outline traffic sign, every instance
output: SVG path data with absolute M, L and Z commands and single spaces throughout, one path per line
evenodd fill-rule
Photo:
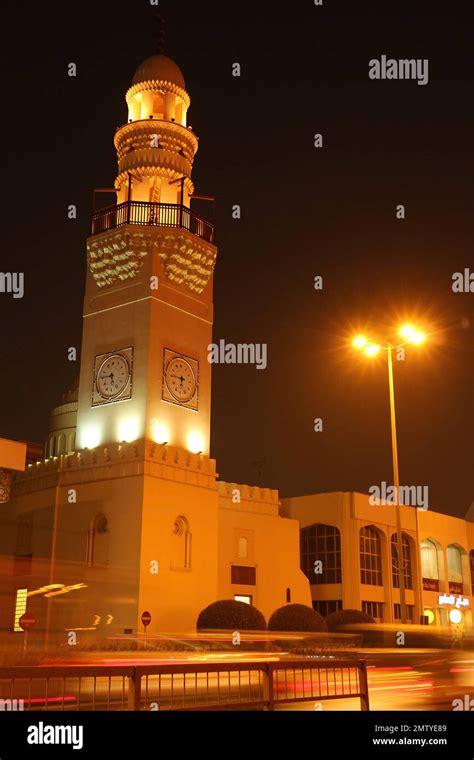
M 32 613 L 26 612 L 20 617 L 19 622 L 20 627 L 25 631 L 27 631 L 35 625 L 37 621 L 35 617 Z
M 149 625 L 151 622 L 151 616 L 150 612 L 146 611 L 142 613 L 141 619 L 142 623 L 145 627 Z

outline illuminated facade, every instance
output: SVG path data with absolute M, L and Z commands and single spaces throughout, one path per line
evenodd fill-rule
M 280 517 L 277 491 L 220 482 L 210 452 L 211 363 L 207 360 L 213 325 L 213 274 L 217 254 L 213 224 L 189 208 L 194 191 L 191 173 L 199 142 L 188 122 L 189 97 L 181 70 L 169 57 L 157 53 L 138 67 L 127 95 L 128 121 L 116 131 L 117 168 L 114 203 L 93 213 L 91 236 L 87 239 L 87 269 L 79 385 L 71 389 L 53 411 L 43 459 L 31 465 L 16 480 L 11 500 L 0 516 L 1 593 L 9 595 L 11 604 L 2 605 L 0 629 L 12 631 L 15 614 L 28 588 L 28 608 L 39 620 L 33 635 L 49 630 L 49 640 L 64 642 L 68 631 L 75 631 L 80 638 L 142 632 L 141 615 L 146 610 L 152 615 L 148 632 L 193 630 L 200 610 L 215 600 L 238 597 L 255 604 L 267 617 L 287 601 L 310 603 L 309 583 L 299 568 L 297 521 Z
M 313 607 L 324 615 L 342 608 L 362 609 L 381 622 L 392 623 L 400 620 L 400 603 L 395 506 L 371 505 L 366 494 L 334 492 L 286 499 L 282 500 L 282 515 L 299 520 L 301 532 L 301 565 L 311 584 Z M 442 626 L 450 625 L 461 614 L 459 623 L 467 633 L 473 631 L 474 569 L 474 515 L 472 506 L 465 519 L 402 505 L 401 510 L 407 617 L 418 624 L 425 615 L 430 625 Z
M 213 323 L 213 275 L 217 254 L 213 224 L 190 209 L 196 195 L 191 175 L 199 140 L 187 122 L 190 100 L 181 71 L 171 59 L 158 53 L 138 67 L 127 95 L 128 121 L 114 134 L 118 165 L 113 204 L 94 212 L 88 246 L 80 378 L 53 410 L 43 457 L 15 479 L 10 500 L 0 511 L 0 597 L 0 636 L 19 633 L 18 618 L 27 607 L 39 621 L 31 636 L 48 634 L 50 640 L 65 644 L 68 632 L 76 632 L 79 641 L 142 632 L 141 615 L 145 610 L 152 615 L 148 633 L 193 630 L 200 610 L 217 599 L 238 598 L 255 605 L 267 618 L 285 602 L 312 604 L 324 615 L 342 607 L 362 609 L 388 624 L 400 618 L 395 508 L 370 505 L 366 494 L 332 493 L 286 499 L 280 504 L 277 491 L 219 481 L 215 461 L 210 456 L 211 368 L 208 355 Z M 450 611 L 459 610 L 466 630 L 472 629 L 472 585 L 474 578 L 474 514 L 463 520 L 436 513 L 401 507 L 408 616 L 418 622 L 423 613 L 436 625 L 447 625 Z M 8 502 L 12 472 L 24 470 L 25 445 L 0 441 L 0 498 Z M 322 572 L 313 572 L 319 560 Z

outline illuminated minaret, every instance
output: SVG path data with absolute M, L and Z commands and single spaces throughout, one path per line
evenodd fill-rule
M 211 373 L 207 347 L 212 341 L 213 306 L 212 301 L 213 272 L 216 258 L 213 224 L 190 210 L 194 188 L 191 175 L 199 140 L 187 122 L 190 100 L 181 70 L 170 58 L 160 52 L 146 59 L 137 69 L 126 95 L 128 121 L 115 131 L 118 171 L 115 181 L 116 203 L 93 214 L 92 233 L 87 242 L 87 273 L 76 442 L 79 448 L 93 448 L 101 444 L 149 438 L 159 443 L 166 442 L 198 453 L 209 454 Z

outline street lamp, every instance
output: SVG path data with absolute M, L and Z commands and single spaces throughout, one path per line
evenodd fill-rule
M 395 345 L 388 342 L 381 344 L 372 341 L 362 335 L 356 336 L 353 341 L 353 346 L 369 357 L 376 357 L 383 349 L 387 355 L 389 386 L 392 450 L 393 472 L 396 506 L 397 542 L 399 584 L 400 596 L 400 616 L 402 625 L 407 623 L 405 591 L 405 578 L 403 562 L 403 543 L 399 494 L 399 473 L 394 391 L 393 364 L 392 355 L 394 350 L 403 349 L 407 344 L 419 345 L 425 341 L 425 334 L 410 324 L 405 324 L 398 330 L 403 341 Z M 422 600 L 420 595 L 420 604 L 422 607 Z M 419 549 L 417 545 L 417 558 Z

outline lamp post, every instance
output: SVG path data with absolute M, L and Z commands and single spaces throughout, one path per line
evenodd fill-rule
M 398 570 L 400 601 L 400 617 L 402 625 L 407 623 L 405 576 L 403 560 L 403 540 L 399 494 L 400 490 L 395 405 L 393 365 L 393 351 L 402 349 L 408 344 L 420 345 L 425 339 L 425 335 L 410 325 L 405 325 L 400 330 L 400 334 L 405 340 L 397 345 L 387 342 L 383 345 L 372 342 L 363 336 L 357 336 L 352 343 L 356 348 L 362 350 L 369 357 L 376 357 L 381 350 L 385 350 L 387 355 L 390 407 L 391 436 L 392 450 L 393 482 L 395 494 L 397 540 Z M 416 522 L 418 543 L 418 518 Z M 420 606 L 423 604 L 420 591 Z M 417 557 L 419 553 L 419 546 L 417 546 Z

